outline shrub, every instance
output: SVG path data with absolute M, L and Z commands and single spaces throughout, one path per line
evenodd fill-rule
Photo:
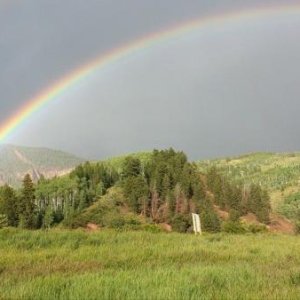
M 241 234 L 246 233 L 246 229 L 244 227 L 241 222 L 225 221 L 227 222 L 223 222 L 222 227 L 222 231 L 227 232 L 225 233 Z
M 203 231 L 212 232 L 219 232 L 221 229 L 221 223 L 219 218 L 215 212 L 214 213 L 213 209 L 207 209 L 206 211 L 202 211 L 201 215 L 201 219 L 202 227 Z
M 137 216 L 131 215 L 120 215 L 110 214 L 108 215 L 107 215 L 104 222 L 104 226 L 111 228 L 113 228 L 119 230 L 123 229 L 128 230 L 137 230 L 141 228 L 141 223 Z
M 297 273 L 291 274 L 290 277 L 290 282 L 291 284 L 296 286 L 300 286 L 300 274 L 298 271 Z
M 267 231 L 267 227 L 265 225 L 261 224 L 262 225 L 258 224 L 251 224 L 247 226 L 246 230 L 250 232 L 251 233 L 260 233 L 265 232 Z
M 6 215 L 1 214 L 0 217 L 0 229 L 8 226 L 8 217 L 7 219 Z
M 121 229 L 125 226 L 126 222 L 124 218 L 121 216 L 117 216 L 119 217 L 116 217 L 110 220 L 110 224 L 109 222 L 108 227 L 110 227 L 116 229 Z
M 239 221 L 240 217 L 240 212 L 234 209 L 231 209 L 229 212 L 229 220 L 233 222 L 235 222 Z
M 190 221 L 188 217 L 183 215 L 177 215 L 171 220 L 171 224 L 174 231 L 184 233 L 182 232 L 186 232 L 191 225 Z
M 300 233 L 300 221 L 297 221 L 295 224 L 295 229 L 294 227 L 295 234 L 299 235 Z
M 163 231 L 158 225 L 154 224 L 143 224 L 141 228 L 143 230 L 148 232 L 155 233 L 163 232 Z

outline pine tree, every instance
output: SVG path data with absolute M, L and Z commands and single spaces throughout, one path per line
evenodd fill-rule
M 21 226 L 28 229 L 33 229 L 35 226 L 35 192 L 34 185 L 31 178 L 29 174 L 26 174 L 23 181 L 23 186 L 19 203 L 18 211 L 19 210 L 20 219 L 22 219 L 22 223 Z
M 2 190 L 2 194 L 1 199 L 2 199 L 1 212 L 2 213 L 7 217 L 8 226 L 17 226 L 18 224 L 17 205 L 17 198 L 13 189 L 7 185 L 5 185 Z
M 223 197 L 224 197 L 223 189 L 224 183 L 221 177 L 217 172 L 216 168 L 214 167 L 210 169 L 207 175 L 207 185 L 209 190 L 214 194 L 215 202 L 223 208 L 224 208 L 225 205 Z
M 204 210 L 200 213 L 202 225 L 203 230 L 209 232 L 219 232 L 221 228 L 221 225 L 219 217 L 217 215 L 213 209 L 208 207 L 208 208 Z
M 218 216 L 214 210 L 212 202 L 209 196 L 206 196 L 205 200 L 200 203 L 202 204 L 198 207 L 201 219 L 202 227 L 204 231 L 211 232 L 219 232 L 221 229 L 221 224 L 220 220 Z
M 124 194 L 127 200 L 129 206 L 134 212 L 139 213 L 143 211 L 145 206 L 145 201 L 146 203 L 148 198 L 149 200 L 149 190 L 147 185 L 143 177 L 140 175 L 141 176 L 133 177 L 128 177 L 123 183 L 124 190 Z
M 269 214 L 271 209 L 270 204 L 270 200 L 269 195 L 266 191 L 262 190 L 260 186 L 258 185 L 253 185 L 250 187 L 250 191 L 248 203 L 249 210 L 256 215 L 259 221 L 263 223 L 268 223 L 269 221 Z
M 141 162 L 139 159 L 129 156 L 127 157 L 126 157 L 124 162 L 123 164 L 122 177 L 125 178 L 131 177 L 135 177 L 141 174 L 142 167 L 141 166 Z
M 249 211 L 255 214 L 259 210 L 260 206 L 260 196 L 261 190 L 259 186 L 257 185 L 252 184 L 250 187 L 250 190 L 248 204 Z

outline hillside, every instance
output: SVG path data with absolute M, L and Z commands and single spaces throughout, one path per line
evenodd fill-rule
M 212 167 L 216 167 L 222 174 L 228 176 L 232 181 L 249 184 L 254 183 L 259 184 L 270 192 L 273 209 L 277 210 L 282 204 L 286 198 L 300 191 L 300 153 L 254 153 L 235 157 L 231 157 L 220 159 L 201 161 L 197 162 L 200 170 L 204 171 Z
M 26 173 L 30 173 L 35 181 L 43 174 L 47 178 L 68 173 L 74 169 L 70 176 L 63 176 L 50 181 L 43 181 L 36 185 L 36 201 L 42 214 L 45 214 L 45 203 L 51 211 L 59 213 L 58 223 L 64 220 L 64 224 L 71 227 L 84 226 L 90 221 L 106 227 L 114 227 L 116 222 L 126 225 L 128 212 L 143 216 L 155 223 L 166 223 L 172 225 L 180 231 L 187 231 L 190 225 L 189 213 L 198 210 L 207 217 L 207 231 L 220 230 L 221 223 L 216 221 L 216 213 L 224 222 L 229 218 L 222 218 L 232 210 L 244 217 L 246 223 L 252 223 L 253 219 L 269 226 L 277 225 L 281 223 L 293 229 L 291 223 L 277 214 L 283 215 L 294 223 L 300 220 L 300 191 L 298 182 L 300 177 L 300 154 L 287 154 L 257 153 L 230 158 L 202 161 L 195 164 L 188 161 L 187 156 L 182 152 L 177 152 L 172 149 L 152 152 L 143 152 L 112 158 L 97 162 L 81 164 L 82 160 L 64 152 L 47 149 L 19 147 L 10 145 L 0 147 L 0 179 L 2 184 L 6 182 L 14 186 L 18 187 Z M 267 190 L 270 194 L 273 214 L 270 215 L 270 200 Z M 107 202 L 112 202 L 114 207 L 107 207 Z M 111 198 L 110 192 L 119 191 Z M 217 172 L 209 169 L 216 166 Z M 48 204 L 44 199 L 53 199 Z M 92 205 L 100 199 L 96 207 Z M 96 220 L 93 216 L 96 208 Z M 111 200 L 105 202 L 106 196 Z M 91 206 L 91 211 L 85 210 Z M 133 221 L 130 216 L 129 223 Z M 72 210 L 77 213 L 72 215 Z
M 0 145 L 0 185 L 7 183 L 14 186 L 18 186 L 26 173 L 30 174 L 35 181 L 43 174 L 47 179 L 58 175 L 62 175 L 68 172 L 83 161 L 83 160 L 73 155 L 60 151 L 52 150 L 44 148 L 39 148 L 25 147 L 10 145 Z

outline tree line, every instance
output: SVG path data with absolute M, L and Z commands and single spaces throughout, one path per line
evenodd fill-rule
M 0 224 L 30 229 L 41 228 L 49 228 L 59 223 L 68 224 L 114 187 L 121 188 L 124 199 L 120 199 L 129 211 L 141 216 L 150 222 L 171 224 L 174 230 L 184 232 L 190 230 L 192 224 L 190 215 L 192 212 L 200 214 L 203 228 L 206 231 L 215 232 L 221 230 L 221 221 L 216 211 L 216 207 L 229 212 L 232 221 L 238 221 L 241 216 L 251 212 L 263 223 L 269 223 L 270 203 L 268 193 L 256 185 L 247 186 L 238 186 L 231 183 L 214 168 L 204 174 L 199 171 L 196 165 L 188 161 L 187 156 L 182 152 L 177 152 L 172 149 L 159 151 L 154 149 L 149 160 L 144 162 L 138 158 L 129 156 L 125 158 L 121 169 L 116 170 L 110 163 L 100 163 L 94 164 L 87 162 L 79 166 L 68 176 L 50 179 L 41 178 L 35 185 L 28 174 L 24 177 L 22 189 L 15 190 L 7 185 L 0 189 Z

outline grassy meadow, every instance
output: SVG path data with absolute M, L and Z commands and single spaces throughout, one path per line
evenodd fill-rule
M 93 232 L 60 230 L 42 231 L 23 231 L 16 229 L 1 229 L 0 234 L 0 299 L 299 299 L 300 291 L 300 239 L 295 236 L 268 234 L 231 235 L 219 234 L 199 236 L 171 233 L 155 233 L 139 231 L 123 232 L 108 230 Z

